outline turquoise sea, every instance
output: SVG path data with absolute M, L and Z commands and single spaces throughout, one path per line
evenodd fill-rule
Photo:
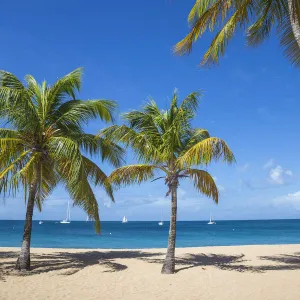
M 41 226 L 37 221 L 33 221 L 32 247 L 65 248 L 116 248 L 114 249 L 127 248 L 131 249 L 138 248 L 162 248 L 167 246 L 168 229 L 169 223 L 165 221 L 164 226 L 158 226 L 157 221 L 149 222 L 144 222 L 134 221 L 123 224 L 120 222 L 102 222 L 102 231 L 100 235 L 96 235 L 94 231 L 92 222 L 85 222 L 73 221 L 69 224 L 61 224 L 56 221 L 45 221 Z M 177 247 L 184 247 L 235 245 L 268 244 L 300 244 L 300 220 L 255 220 L 251 221 L 217 221 L 217 225 L 207 225 L 207 222 L 197 221 L 179 221 L 177 228 Z M 24 221 L 0 221 L 0 222 L 0 246 L 11 247 L 19 247 L 21 244 Z

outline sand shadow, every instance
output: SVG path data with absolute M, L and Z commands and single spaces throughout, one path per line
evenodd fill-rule
M 212 266 L 220 268 L 236 263 L 240 263 L 245 261 L 244 258 L 244 254 L 236 255 L 235 255 L 213 254 L 188 254 L 183 257 L 180 258 L 176 261 L 177 265 L 189 265 L 184 267 L 178 268 L 176 268 L 176 272 L 196 267 L 201 267 L 205 270 L 205 267 Z
M 220 264 L 219 268 L 225 270 L 229 270 L 241 272 L 263 273 L 269 271 L 283 271 L 296 270 L 300 270 L 300 253 L 295 253 L 293 254 L 282 254 L 271 256 L 259 256 L 258 258 L 265 263 L 264 264 L 258 265 L 236 264 L 237 263 L 221 265 Z
M 27 272 L 18 272 L 14 271 L 15 262 L 17 258 L 18 252 L 0 252 L 0 258 L 3 259 L 0 264 L 0 280 L 4 280 L 4 277 L 8 275 L 20 275 L 25 276 L 56 271 L 62 271 L 59 275 L 70 275 L 74 274 L 88 266 L 98 265 L 102 265 L 104 268 L 103 272 L 117 272 L 126 270 L 128 267 L 124 264 L 114 261 L 117 259 L 140 259 L 160 255 L 162 253 L 151 253 L 140 251 L 119 251 L 108 251 L 104 252 L 96 251 L 84 251 L 75 253 L 69 252 L 57 252 L 49 254 L 31 254 L 31 271 Z M 9 259 L 11 260 L 4 260 Z
M 187 254 L 183 256 L 176 257 L 176 273 L 185 270 L 197 267 L 200 267 L 205 270 L 205 267 L 212 266 L 220 268 L 231 264 L 244 262 L 244 254 L 236 255 L 229 255 L 219 254 L 221 255 L 213 254 Z M 150 263 L 154 263 L 163 264 L 164 259 L 150 258 L 141 258 Z
M 211 265 L 220 269 L 241 272 L 262 273 L 268 271 L 277 271 L 300 270 L 300 253 L 295 253 L 290 255 L 288 254 L 284 254 L 272 256 L 263 256 L 258 258 L 268 264 L 255 265 L 251 265 L 249 259 L 248 261 L 244 259 L 244 255 L 242 254 L 238 256 L 216 255 L 212 254 L 208 255 L 193 255 L 189 254 L 182 262 L 186 260 L 193 265 L 189 267 L 206 266 Z M 187 268 L 187 267 L 179 269 L 179 271 Z
M 263 272 L 280 270 L 284 271 L 293 270 L 300 270 L 300 253 L 296 253 L 292 254 L 283 254 L 275 256 L 269 256 L 257 257 L 265 263 L 258 265 L 251 265 L 251 260 L 246 260 L 244 254 L 236 255 L 214 254 L 187 254 L 183 256 L 176 257 L 176 273 L 185 270 L 193 268 L 202 268 L 204 271 L 206 267 L 211 266 L 223 270 L 242 272 L 263 273 Z M 141 258 L 149 263 L 153 263 L 162 264 L 164 259 L 151 258 Z M 264 264 L 268 262 L 273 264 Z
M 83 251 L 75 253 L 69 252 L 56 252 L 48 254 L 32 254 L 31 259 L 32 270 L 29 272 L 18 272 L 14 271 L 14 266 L 17 258 L 18 252 L 8 251 L 0 251 L 0 280 L 4 281 L 6 276 L 12 275 L 23 276 L 27 276 L 54 271 L 60 271 L 58 275 L 72 275 L 89 266 L 99 265 L 103 266 L 103 272 L 118 272 L 126 270 L 128 266 L 122 263 L 122 259 L 138 259 L 150 263 L 162 264 L 164 259 L 164 253 L 160 252 L 151 253 L 139 250 L 130 250 L 126 251 L 116 250 L 111 251 Z M 300 270 L 300 253 L 286 254 L 271 256 L 267 256 L 257 257 L 265 263 L 258 265 L 251 265 L 251 260 L 245 260 L 245 255 L 205 254 L 187 254 L 176 258 L 176 272 L 198 267 L 204 270 L 209 266 L 215 267 L 224 270 L 243 272 L 254 272 L 259 273 L 268 271 L 285 270 Z
M 9 260 L 7 263 L 6 259 L 16 259 L 17 252 L 11 251 L 0 251 L 0 281 L 5 281 L 5 277 L 9 274 L 9 270 L 12 268 L 10 266 L 11 264 Z

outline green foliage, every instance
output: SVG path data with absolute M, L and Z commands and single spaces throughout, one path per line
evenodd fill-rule
M 102 161 L 106 160 L 114 166 L 120 166 L 124 150 L 110 140 L 85 133 L 83 127 L 89 120 L 99 118 L 106 122 L 111 122 L 113 118 L 113 112 L 116 106 L 116 102 L 105 100 L 77 100 L 77 94 L 81 86 L 82 69 L 77 69 L 57 81 L 51 86 L 44 81 L 41 85 L 30 75 L 25 76 L 25 85 L 14 75 L 5 71 L 0 71 L 0 116 L 5 122 L 7 128 L 0 128 L 0 193 L 15 195 L 22 185 L 27 200 L 30 185 L 36 185 L 35 204 L 41 210 L 44 201 L 59 183 L 63 183 L 75 204 L 81 206 L 95 221 L 95 231 L 100 232 L 100 223 L 98 211 L 98 205 L 91 185 L 102 185 L 109 197 L 114 200 L 111 186 L 107 181 L 107 176 L 99 167 L 82 153 L 86 153 L 91 156 L 101 155 Z
M 150 101 L 143 106 L 142 110 L 134 110 L 123 115 L 126 125 L 119 126 L 115 125 L 105 129 L 98 135 L 103 137 L 107 136 L 115 142 L 124 144 L 131 147 L 135 154 L 140 164 L 126 166 L 116 169 L 109 177 L 109 181 L 117 188 L 137 183 L 139 184 L 155 177 L 155 174 L 163 173 L 164 175 L 158 178 L 164 178 L 169 188 L 172 184 L 177 183 L 181 179 L 188 178 L 193 182 L 196 189 L 200 192 L 211 198 L 217 203 L 218 201 L 218 190 L 212 177 L 206 171 L 190 168 L 192 165 L 197 166 L 204 166 L 213 161 L 217 161 L 221 159 L 225 162 L 231 163 L 235 161 L 233 154 L 225 142 L 218 138 L 211 138 L 207 130 L 196 128 L 192 128 L 191 122 L 196 114 L 198 106 L 198 101 L 202 94 L 201 92 L 195 92 L 188 95 L 179 105 L 177 93 L 175 91 L 172 97 L 170 108 L 161 111 L 154 100 Z
M 173 51 L 181 55 L 190 53 L 194 43 L 208 30 L 217 32 L 203 58 L 201 64 L 206 65 L 214 64 L 219 62 L 219 57 L 225 54 L 227 44 L 237 30 L 247 28 L 247 35 L 248 45 L 255 46 L 261 43 L 268 38 L 273 28 L 275 28 L 280 40 L 280 44 L 284 48 L 284 52 L 293 65 L 300 66 L 300 41 L 297 42 L 296 31 L 300 36 L 300 0 L 260 0 L 256 1 L 250 0 L 197 0 L 189 13 L 188 19 L 190 30 L 186 37 L 176 44 Z M 292 3 L 289 9 L 288 2 Z M 296 28 L 294 33 L 292 25 Z

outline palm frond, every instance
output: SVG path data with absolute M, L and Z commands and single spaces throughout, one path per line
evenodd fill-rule
M 291 18 L 290 16 L 286 16 L 286 17 L 278 27 L 278 34 L 280 37 L 280 44 L 281 46 L 284 50 L 284 54 L 291 63 L 297 67 L 299 67 L 300 65 L 300 36 L 298 41 L 296 38 L 292 26 L 295 26 L 295 29 L 299 34 L 300 30 L 300 22 L 297 23 L 297 20 L 293 21 L 296 23 L 292 24 L 291 22 Z
M 151 165 L 141 164 L 138 164 L 134 165 L 130 165 L 122 167 L 119 168 L 113 171 L 108 178 L 108 182 L 110 183 L 117 188 L 119 188 L 123 186 L 127 186 L 133 184 L 141 184 L 141 183 L 153 178 L 155 173 L 154 173 L 158 168 L 157 166 Z
M 56 162 L 60 170 L 61 174 L 64 173 L 65 178 L 67 177 L 71 180 L 78 177 L 82 167 L 82 155 L 81 155 L 78 143 L 69 138 L 65 137 L 51 137 L 48 141 L 48 147 L 49 151 L 48 155 L 50 156 L 52 160 Z
M 19 134 L 18 131 L 12 129 L 4 128 L 0 128 L 0 139 L 5 138 L 19 138 Z
M 44 161 L 41 164 L 43 154 L 40 152 L 35 152 L 29 159 L 19 171 L 15 172 L 11 179 L 11 185 L 13 189 L 17 189 L 21 182 L 23 183 L 25 198 L 25 203 L 28 196 L 26 190 L 27 185 L 31 185 L 31 183 L 35 181 L 37 185 L 35 195 L 35 203 L 40 212 L 42 210 L 42 206 L 44 199 L 48 197 L 56 186 L 60 179 L 58 175 L 55 170 L 54 164 L 49 162 Z
M 53 156 L 59 158 L 59 157 L 63 158 L 67 158 L 71 159 L 71 158 L 76 156 L 79 152 L 79 144 L 72 139 L 68 137 L 62 136 L 54 136 L 48 139 L 48 148 L 49 150 Z
M 32 119 L 37 120 L 36 111 L 29 94 L 28 91 L 22 83 L 16 76 L 11 73 L 6 71 L 0 70 L 0 105 L 1 109 L 0 112 L 0 116 L 5 118 L 14 123 L 17 124 L 15 119 L 13 118 L 19 114 L 23 115 L 26 113 L 28 120 Z M 22 128 L 22 125 L 19 126 Z
M 124 161 L 124 157 L 125 153 L 124 149 L 117 144 L 112 141 L 108 138 L 103 138 L 98 136 L 96 139 L 97 144 L 99 153 L 100 153 L 102 160 L 102 161 L 106 161 L 108 162 L 115 167 L 119 167 Z
M 257 11 L 257 19 L 254 24 L 249 27 L 247 36 L 249 45 L 254 46 L 261 44 L 264 40 L 268 38 L 275 23 L 281 24 L 283 20 L 284 16 L 288 14 L 288 9 L 287 2 L 282 0 L 261 0 L 257 2 L 256 13 Z
M 199 99 L 203 96 L 203 91 L 199 90 L 191 93 L 183 100 L 180 106 L 180 108 L 186 111 L 188 111 L 194 114 L 195 113 L 196 113 L 199 103 Z
M 188 16 L 188 20 L 189 24 L 193 24 L 195 21 L 195 19 L 201 17 L 203 14 L 207 9 L 213 2 L 216 2 L 216 0 L 196 0 L 196 1 L 190 12 Z
M 52 117 L 57 127 L 64 126 L 68 126 L 74 124 L 81 127 L 81 124 L 87 124 L 89 120 L 94 119 L 98 117 L 106 122 L 113 122 L 113 113 L 116 107 L 116 103 L 114 101 L 104 100 L 89 100 L 85 101 L 81 100 L 71 100 L 63 104 L 57 109 Z
M 181 55 L 190 53 L 192 50 L 193 43 L 200 37 L 203 35 L 209 25 L 210 30 L 213 31 L 220 18 L 223 22 L 234 1 L 228 0 L 227 1 L 221 0 L 216 1 L 200 1 L 194 9 L 200 11 L 196 18 L 196 12 L 192 14 L 190 18 L 193 22 L 192 27 L 190 31 L 185 38 L 176 44 L 174 48 L 174 53 Z
M 253 0 L 243 0 L 243 4 L 239 5 L 239 6 L 233 14 L 228 20 L 220 31 L 216 35 L 211 43 L 209 48 L 204 55 L 202 60 L 201 65 L 217 64 L 219 60 L 219 57 L 225 54 L 226 47 L 229 41 L 233 36 L 236 30 L 237 25 L 238 26 L 243 28 L 249 21 L 249 14 L 252 8 Z
M 100 226 L 100 220 L 98 208 L 98 204 L 94 193 L 86 177 L 85 171 L 83 167 L 78 178 L 74 178 L 71 180 L 67 178 L 65 182 L 66 187 L 70 195 L 73 200 L 75 205 L 82 207 L 88 214 L 91 217 L 95 220 L 95 231 L 99 234 L 101 229 Z
M 218 204 L 219 196 L 218 188 L 217 187 L 212 177 L 207 171 L 195 169 L 188 169 L 182 174 L 189 176 L 190 178 L 193 182 L 194 183 L 194 187 L 201 193 L 213 199 L 216 204 Z
M 17 169 L 17 167 L 19 164 L 23 164 L 23 163 L 30 151 L 28 150 L 26 150 L 16 159 L 12 162 L 6 168 L 0 172 L 0 180 L 5 177 L 8 173 L 14 169 Z
M 185 138 L 182 143 L 181 155 L 185 153 L 187 151 L 193 146 L 201 141 L 202 141 L 205 139 L 210 138 L 210 136 L 209 132 L 205 129 L 195 128 L 195 129 L 188 131 Z
M 1 149 L 0 151 L 4 151 L 8 150 L 8 149 L 12 151 L 17 148 L 18 150 L 21 144 L 22 146 L 23 144 L 23 140 L 20 138 L 10 137 L 6 137 L 8 138 L 0 138 L 0 145 Z
M 138 131 L 139 133 L 147 132 L 147 136 L 148 144 L 152 144 L 153 146 L 157 145 L 161 143 L 160 134 L 162 129 L 161 126 L 161 112 L 158 107 L 155 101 L 153 99 L 147 103 L 143 106 L 141 111 L 135 110 L 127 113 L 121 114 L 123 119 L 128 122 L 128 127 L 132 130 Z
M 0 85 L 11 89 L 18 90 L 24 90 L 25 88 L 21 81 L 13 74 L 9 72 L 2 70 L 0 70 Z
M 37 169 L 36 169 L 38 177 L 38 182 L 36 196 L 35 202 L 39 210 L 41 212 L 43 203 L 47 197 L 49 197 L 52 192 L 60 181 L 60 177 L 58 173 L 51 162 L 49 160 L 48 163 L 42 162 L 44 163 L 39 163 Z
M 143 111 L 144 111 L 146 115 L 150 115 L 151 116 L 154 121 L 155 119 L 155 118 L 160 116 L 161 112 L 157 104 L 154 100 L 155 99 L 151 99 L 144 107 L 143 105 Z
M 85 170 L 85 172 L 90 182 L 92 182 L 94 185 L 98 185 L 103 186 L 106 192 L 110 199 L 114 202 L 113 190 L 111 185 L 108 181 L 108 178 L 104 172 L 94 163 L 86 157 L 82 155 L 83 159 L 83 162 Z
M 177 164 L 182 167 L 185 166 L 189 167 L 193 165 L 206 165 L 213 161 L 217 161 L 221 159 L 225 162 L 230 163 L 236 162 L 234 156 L 232 152 L 226 143 L 222 139 L 211 137 L 199 142 L 193 146 L 182 155 L 178 159 Z
M 78 68 L 61 78 L 56 81 L 51 87 L 48 92 L 47 98 L 49 99 L 49 104 L 53 107 L 57 107 L 57 106 L 62 104 L 68 95 L 71 99 L 75 100 L 76 98 L 76 92 L 80 90 L 83 71 L 83 68 Z
M 124 125 L 118 126 L 120 125 L 114 125 L 102 130 L 98 135 L 107 138 L 105 139 L 111 140 L 117 143 L 123 143 L 126 147 L 130 146 L 135 154 L 138 160 L 139 161 L 147 163 L 152 161 L 159 162 L 161 158 L 159 150 L 156 146 L 156 144 L 152 141 L 156 138 L 152 136 L 152 130 L 150 133 L 146 130 L 140 133 Z

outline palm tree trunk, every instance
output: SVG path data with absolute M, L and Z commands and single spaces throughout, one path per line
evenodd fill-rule
M 32 223 L 32 219 L 34 207 L 36 191 L 37 187 L 35 183 L 30 186 L 30 188 L 29 195 L 27 205 L 26 218 L 24 227 L 23 240 L 20 254 L 17 260 L 15 269 L 19 270 L 30 270 L 30 245 L 31 239 Z
M 294 13 L 293 8 L 293 0 L 288 0 L 289 10 L 289 15 L 292 29 L 294 36 L 300 50 L 300 26 L 298 18 L 296 14 Z
M 163 274 L 173 274 L 175 271 L 175 256 L 176 234 L 176 230 L 177 208 L 177 184 L 173 184 L 171 187 L 171 215 L 169 233 L 168 243 L 168 247 L 166 256 L 161 272 Z

